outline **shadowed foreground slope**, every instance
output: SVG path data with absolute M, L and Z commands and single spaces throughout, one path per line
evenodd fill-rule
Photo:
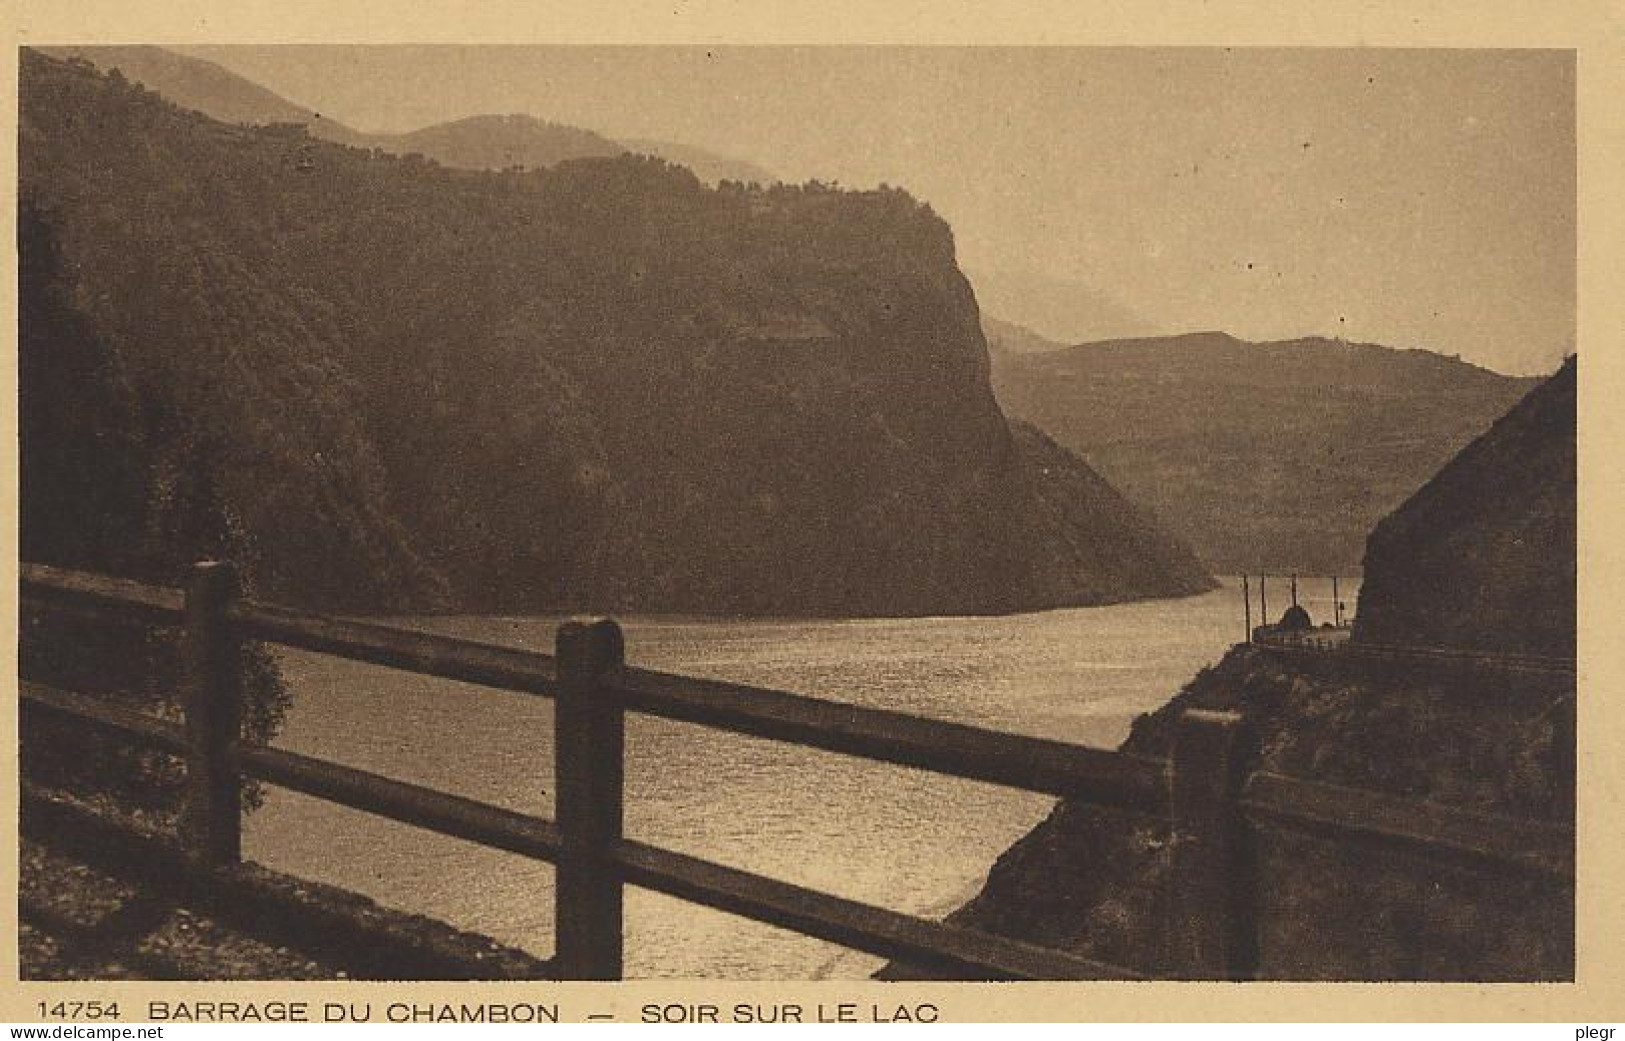
M 1568 657 L 1575 654 L 1576 514 L 1576 360 L 1571 356 L 1556 376 L 1542 385 L 1438 473 L 1419 493 L 1378 525 L 1369 540 L 1355 636 L 1358 640 Z
M 1554 822 L 1573 821 L 1573 674 L 1516 671 L 1474 663 L 1377 663 L 1351 654 L 1291 655 L 1244 644 L 1198 675 L 1169 704 L 1137 721 L 1122 750 L 1155 759 L 1170 755 L 1175 720 L 1187 708 L 1240 712 L 1253 736 L 1247 768 L 1478 812 Z M 1378 633 L 1385 642 L 1425 643 L 1470 631 L 1481 635 L 1468 646 L 1556 652 L 1573 644 L 1574 367 L 1572 361 L 1391 517 L 1372 539 L 1357 640 Z M 1259 826 L 1256 851 L 1257 977 L 1267 979 L 1372 980 L 1565 980 L 1574 973 L 1574 889 L 1536 875 L 1469 866 L 1276 826 Z M 1150 975 L 1167 973 L 1169 940 L 1182 928 L 1169 912 L 1171 834 L 1166 820 L 1067 801 L 997 860 L 981 893 L 950 918 L 962 924 L 1059 947 Z M 1529 587 L 1527 561 L 1536 556 L 1551 574 L 1570 578 Z M 1391 581 L 1398 573 L 1430 576 L 1414 584 Z M 893 965 L 885 975 L 908 976 L 909 968 Z M 1520 596 L 1528 611 L 1506 610 Z

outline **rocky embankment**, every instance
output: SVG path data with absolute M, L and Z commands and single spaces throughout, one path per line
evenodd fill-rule
M 1246 767 L 1497 814 L 1554 819 L 1573 814 L 1566 793 L 1563 714 L 1573 712 L 1573 682 L 1479 672 L 1372 677 L 1364 667 L 1331 659 L 1318 666 L 1286 662 L 1259 648 L 1238 647 L 1162 709 L 1138 721 L 1123 750 L 1156 758 L 1168 754 L 1174 719 L 1187 707 L 1240 711 L 1257 740 Z M 1573 966 L 1573 893 L 1539 879 L 1429 865 L 1425 860 L 1280 828 L 1264 828 L 1257 847 L 1258 977 L 1270 979 L 1355 980 L 1515 980 L 1571 978 Z M 1167 972 L 1165 949 L 1175 923 L 1168 907 L 1171 837 L 1166 820 L 1069 801 L 998 859 L 981 893 L 951 917 L 957 923 L 1062 948 L 1155 976 Z
M 1174 720 L 1188 708 L 1234 710 L 1251 733 L 1245 768 L 1490 814 L 1555 822 L 1573 821 L 1574 676 L 1559 672 L 1519 671 L 1482 663 L 1418 664 L 1368 660 L 1356 654 L 1290 655 L 1244 644 L 1200 674 L 1165 706 L 1137 721 L 1123 751 L 1157 759 L 1170 754 Z M 1556 652 L 1573 645 L 1574 367 L 1572 360 L 1395 514 L 1372 539 L 1355 640 Z M 1257 976 L 1268 979 L 1367 980 L 1562 980 L 1574 973 L 1573 890 L 1544 877 L 1430 861 L 1424 857 L 1272 825 L 1259 827 L 1256 848 Z M 1067 801 L 997 860 L 981 893 L 951 917 L 955 922 L 1070 950 L 1154 976 L 1168 973 L 1167 941 L 1180 927 L 1168 905 L 1171 837 L 1167 820 Z
M 1402 507 L 1379 523 L 1368 542 L 1363 588 L 1355 635 L 1361 641 L 1427 645 L 1568 658 L 1575 656 L 1576 608 L 1576 417 L 1577 361 L 1571 356 L 1557 375 L 1536 389 L 1485 434 L 1457 456 Z

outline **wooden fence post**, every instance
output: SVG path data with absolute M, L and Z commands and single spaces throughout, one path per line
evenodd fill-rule
M 240 643 L 231 630 L 224 613 L 239 593 L 238 575 L 230 563 L 208 561 L 195 564 L 186 593 L 183 636 L 185 721 L 189 744 L 182 836 L 183 843 L 194 857 L 211 866 L 231 866 L 241 861 L 241 779 L 231 759 L 232 746 L 239 740 L 242 692 Z
M 619 980 L 623 973 L 623 885 L 608 850 L 623 834 L 624 710 L 600 689 L 600 677 L 624 663 L 624 639 L 620 628 L 612 619 L 567 622 L 556 631 L 556 653 L 560 688 L 555 707 L 556 814 L 563 844 L 556 867 L 556 963 L 563 980 Z
M 1242 778 L 1242 716 L 1234 711 L 1185 710 L 1177 723 L 1173 749 L 1171 785 L 1173 864 L 1168 943 L 1170 970 L 1176 979 L 1249 979 L 1253 970 L 1256 925 L 1251 913 L 1256 883 L 1251 874 L 1243 819 L 1237 802 Z

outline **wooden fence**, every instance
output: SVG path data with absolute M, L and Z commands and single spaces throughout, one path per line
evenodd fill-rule
M 1251 642 L 1256 646 L 1288 654 L 1328 656 L 1373 664 L 1389 663 L 1404 666 L 1441 667 L 1519 674 L 1523 673 L 1559 676 L 1572 680 L 1578 675 L 1575 658 L 1543 655 L 1497 653 L 1465 648 L 1388 644 L 1364 641 L 1355 643 L 1346 629 L 1337 633 L 1314 629 L 1282 632 L 1261 627 L 1254 632 Z
M 1573 829 L 1552 823 L 1496 817 L 1263 773 L 1242 777 L 1242 720 L 1235 712 L 1186 711 L 1168 762 L 768 690 L 627 666 L 621 630 L 610 620 L 561 625 L 553 656 L 367 622 L 330 618 L 242 599 L 229 564 L 201 563 L 184 591 L 26 563 L 21 570 L 25 603 L 75 607 L 182 628 L 184 727 L 103 700 L 21 678 L 20 695 L 27 709 L 71 718 L 183 756 L 188 776 L 181 840 L 202 868 L 227 868 L 241 861 L 241 785 L 249 777 L 438 833 L 554 863 L 556 871 L 555 969 L 561 979 L 619 979 L 623 971 L 623 886 L 634 885 L 888 958 L 971 979 L 1135 979 L 1139 973 L 1069 953 L 860 903 L 639 842 L 622 835 L 625 715 L 633 712 L 1167 818 L 1174 837 L 1170 977 L 1188 979 L 1247 979 L 1253 974 L 1257 926 L 1249 910 L 1257 886 L 1248 857 L 1250 831 L 1260 822 L 1307 830 L 1346 841 L 1372 842 L 1499 872 L 1532 872 L 1572 885 Z M 403 670 L 555 699 L 556 822 L 277 748 L 252 746 L 239 741 L 239 646 L 245 641 L 281 644 Z

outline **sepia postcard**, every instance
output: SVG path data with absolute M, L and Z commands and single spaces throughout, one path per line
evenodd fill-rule
M 245 5 L 22 4 L 14 31 L 15 424 L 13 729 L 5 738 L 12 885 L 2 1018 L 70 1023 L 942 1022 L 956 1020 L 1619 1020 L 1621 714 L 1615 706 L 1619 389 L 1621 19 L 1604 4 L 1316 7 L 923 4 L 482 8 L 352 2 L 253 12 Z

